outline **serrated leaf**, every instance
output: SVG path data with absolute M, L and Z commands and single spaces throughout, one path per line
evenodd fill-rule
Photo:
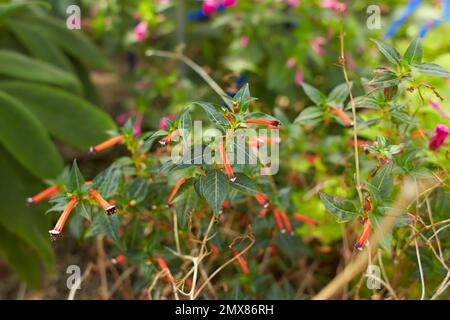
M 423 51 L 420 38 L 417 37 L 410 43 L 406 51 L 405 50 L 404 58 L 408 63 L 412 63 L 421 62 L 423 54 Z
M 27 56 L 17 52 L 6 50 L 0 50 L 0 74 L 11 78 L 18 79 L 41 82 L 63 87 L 75 89 L 79 91 L 81 90 L 81 84 L 77 78 L 72 74 L 51 64 Z
M 194 102 L 194 104 L 200 106 L 207 114 L 209 119 L 216 125 L 228 127 L 230 123 L 229 122 L 227 118 L 226 118 L 223 110 L 220 106 L 205 102 Z
M 97 144 L 108 138 L 107 131 L 117 129 L 111 118 L 104 112 L 97 107 L 79 97 L 58 88 L 51 87 L 47 85 L 14 81 L 7 81 L 5 82 L 0 82 L 0 89 L 15 97 L 43 124 L 50 134 L 62 141 L 76 147 L 84 149 Z
M 411 66 L 412 71 L 424 74 L 435 76 L 437 77 L 448 78 L 450 77 L 450 72 L 441 66 L 433 63 L 423 62 L 421 63 L 413 63 Z
M 324 103 L 326 99 L 326 95 L 325 95 L 317 89 L 310 85 L 304 82 L 301 84 L 305 93 L 310 99 L 312 101 L 317 105 L 319 106 L 323 104 Z
M 243 173 L 237 173 L 235 174 L 236 180 L 230 185 L 234 188 L 245 194 L 250 195 L 252 195 L 260 193 L 260 191 L 257 186 L 255 182 Z
M 302 110 L 301 112 L 294 121 L 294 123 L 297 123 L 307 125 L 314 125 L 320 122 L 321 122 L 322 118 L 323 118 L 324 112 L 321 108 L 316 106 L 311 106 L 313 107 L 308 107 Z
M 321 191 L 320 195 L 320 199 L 330 214 L 331 214 L 336 218 L 337 222 L 346 222 L 354 220 L 357 217 L 358 213 L 353 201 L 346 199 L 334 197 Z
M 21 102 L 0 90 L 0 141 L 11 154 L 30 172 L 37 177 L 44 179 L 55 178 L 63 169 L 63 162 L 52 142 L 46 133 L 45 129 L 31 112 L 26 109 Z
M 202 186 L 201 187 L 202 193 L 212 209 L 216 217 L 220 212 L 222 205 L 228 194 L 229 189 L 229 185 L 228 180 L 226 176 L 222 171 L 214 170 L 209 172 L 205 177 L 201 179 Z
M 400 55 L 396 49 L 380 41 L 373 39 L 371 39 L 377 46 L 381 53 L 392 63 L 400 65 Z

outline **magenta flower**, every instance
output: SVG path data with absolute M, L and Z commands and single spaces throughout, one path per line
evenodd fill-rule
M 292 57 L 288 59 L 286 65 L 288 68 L 292 68 L 296 65 L 296 61 L 295 58 Z
M 208 16 L 214 13 L 218 8 L 219 7 L 219 3 L 214 0 L 205 0 L 202 5 L 202 11 L 205 16 Z
M 310 44 L 312 48 L 315 52 L 317 54 L 322 57 L 324 53 L 324 49 L 321 47 L 328 41 L 324 38 L 322 37 L 318 37 L 311 40 Z
M 160 119 L 159 128 L 162 130 L 168 129 L 168 123 L 169 121 L 173 121 L 175 119 L 175 115 L 171 114 L 169 115 L 164 117 Z
M 304 79 L 302 69 L 301 67 L 298 67 L 296 71 L 295 80 L 295 84 L 298 86 L 300 86 L 303 82 Z
M 288 6 L 292 7 L 296 7 L 300 4 L 300 0 L 287 0 L 287 2 Z
M 447 119 L 450 120 L 450 116 L 442 107 L 438 102 L 430 99 L 429 102 L 431 106 L 432 107 L 436 110 Z
M 338 12 L 345 12 L 347 9 L 347 5 L 336 0 L 322 0 L 321 3 L 321 7 L 323 8 L 332 10 Z
M 224 7 L 229 7 L 234 6 L 237 2 L 237 0 L 224 0 L 223 3 Z
M 246 47 L 248 45 L 249 41 L 249 37 L 247 36 L 242 36 L 240 39 L 240 46 L 242 47 Z
M 134 29 L 134 35 L 136 39 L 138 42 L 142 42 L 145 40 L 147 33 L 148 28 L 148 24 L 146 22 L 142 21 L 139 24 L 138 23 Z
M 432 150 L 436 150 L 437 149 L 442 145 L 449 134 L 449 128 L 442 124 L 438 124 L 435 128 L 431 139 L 429 144 L 429 148 Z

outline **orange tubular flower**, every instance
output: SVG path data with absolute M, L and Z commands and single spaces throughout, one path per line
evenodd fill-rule
M 237 257 L 236 260 L 239 264 L 242 270 L 245 274 L 249 274 L 250 272 L 250 271 L 243 257 L 241 256 L 239 256 L 239 252 L 235 251 L 233 253 L 234 258 L 235 257 Z
M 282 139 L 278 138 L 274 138 L 263 136 L 264 137 L 253 138 L 249 139 L 248 144 L 250 147 L 254 147 L 258 148 L 262 146 L 264 143 L 269 144 L 276 143 L 280 143 Z
M 96 153 L 113 146 L 119 143 L 124 139 L 124 135 L 118 135 L 118 136 L 111 138 L 95 146 L 90 148 L 90 152 L 92 153 Z
M 32 197 L 27 198 L 27 202 L 30 203 L 37 203 L 44 199 L 50 198 L 51 197 L 59 192 L 60 192 L 59 186 L 55 185 L 49 187 Z
M 180 134 L 178 128 L 167 135 L 166 137 L 159 141 L 160 144 L 164 146 L 165 145 L 171 141 Z
M 182 177 L 176 184 L 172 190 L 171 194 L 168 200 L 166 205 L 168 209 L 169 208 L 172 207 L 173 203 L 172 201 L 179 189 L 182 185 L 187 179 L 186 177 Z
M 289 219 L 288 218 L 284 210 L 279 212 L 281 218 L 283 221 L 286 228 L 289 233 L 293 234 L 293 229 Z
M 260 218 L 261 217 L 265 217 L 267 213 L 268 209 L 268 207 L 263 207 L 259 213 Z
M 296 220 L 300 222 L 301 222 L 313 225 L 318 225 L 318 222 L 313 219 L 309 217 L 304 216 L 299 214 L 294 214 L 293 217 Z
M 124 255 L 119 255 L 117 256 L 110 261 L 115 265 L 119 265 L 125 262 L 126 259 Z
M 338 116 L 344 123 L 347 127 L 351 127 L 353 126 L 353 122 L 350 118 L 344 111 L 333 106 L 329 106 L 330 110 Z
M 157 256 L 156 259 L 161 269 L 166 272 L 166 279 L 171 283 L 175 282 L 168 267 L 164 260 L 161 256 Z
M 370 221 L 367 217 L 366 220 L 364 224 L 363 231 L 360 237 L 356 243 L 355 244 L 355 248 L 358 250 L 362 250 L 364 246 L 365 246 L 370 235 L 372 231 L 372 226 Z
M 255 119 L 252 119 L 244 121 L 244 123 L 251 124 L 259 124 L 269 126 L 267 127 L 271 128 L 275 129 L 279 127 L 279 121 L 275 120 L 269 120 Z
M 272 207 L 272 212 L 273 210 L 275 220 L 279 230 L 283 233 L 286 231 L 283 226 L 283 223 L 279 212 L 276 207 Z
M 108 202 L 94 189 L 90 189 L 89 192 L 100 205 L 105 211 L 109 216 L 115 212 L 116 207 L 115 205 Z
M 236 178 L 232 169 L 232 166 L 229 164 L 225 148 L 223 148 L 225 147 L 221 144 L 218 145 L 218 150 L 221 157 L 224 163 L 225 170 L 228 176 L 230 181 L 233 182 L 237 179 Z
M 78 198 L 74 196 L 71 199 L 65 208 L 53 229 L 49 231 L 52 240 L 56 240 L 56 238 L 60 235 L 69 216 L 78 200 Z
M 261 205 L 265 208 L 267 208 L 269 205 L 269 201 L 266 195 L 261 193 L 262 194 L 255 194 L 254 197 L 258 202 Z

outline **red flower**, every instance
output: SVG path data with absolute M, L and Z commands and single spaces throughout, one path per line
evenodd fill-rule
M 344 111 L 333 106 L 329 106 L 330 110 L 338 116 L 344 123 L 347 127 L 351 127 L 353 126 L 353 122 L 350 118 Z
M 41 201 L 41 200 L 49 198 L 61 191 L 60 190 L 58 185 L 54 185 L 45 189 L 39 193 L 32 197 L 27 198 L 27 202 L 30 203 L 36 203 Z
M 214 257 L 217 257 L 219 254 L 219 249 L 212 243 L 210 243 L 210 248 Z
M 180 134 L 178 128 L 167 135 L 166 137 L 159 141 L 159 142 L 161 145 L 165 145 L 171 141 Z
M 121 142 L 124 138 L 123 134 L 118 136 L 114 137 L 107 140 L 95 146 L 90 148 L 90 152 L 93 153 L 99 152 L 110 147 L 115 145 Z
M 236 178 L 232 169 L 232 166 L 229 164 L 225 148 L 223 148 L 225 147 L 221 144 L 218 145 L 218 150 L 221 157 L 223 161 L 225 170 L 230 181 L 233 182 L 237 179 Z
M 239 254 L 239 252 L 235 251 L 233 253 L 234 257 L 237 257 L 236 261 L 238 262 L 242 270 L 245 274 L 249 274 L 250 272 L 250 271 L 243 257 L 242 256 L 238 256 Z
M 117 256 L 110 261 L 115 265 L 119 265 L 125 262 L 126 258 L 124 255 L 119 255 Z
M 254 197 L 258 202 L 258 203 L 266 208 L 269 206 L 269 201 L 268 197 L 264 194 L 260 193 L 262 194 L 255 194 Z
M 297 214 L 293 214 L 293 218 L 298 221 L 301 222 L 313 225 L 318 225 L 318 222 L 313 219 L 309 217 L 307 217 L 303 215 Z
M 168 267 L 164 260 L 161 256 L 157 256 L 156 259 L 161 269 L 166 272 L 166 278 L 170 283 L 174 283 L 174 280 Z
M 244 123 L 251 124 L 259 124 L 268 126 L 270 128 L 278 128 L 279 124 L 280 124 L 279 121 L 275 120 L 269 120 L 255 119 L 252 119 L 244 121 Z
M 172 190 L 171 194 L 166 204 L 167 208 L 170 208 L 173 204 L 173 199 L 178 191 L 179 189 L 182 185 L 187 179 L 186 177 L 182 177 L 176 184 Z
M 259 215 L 261 217 L 265 217 L 269 208 L 267 207 L 263 207 L 260 212 Z
M 49 231 L 52 240 L 54 240 L 60 235 L 69 216 L 72 211 L 78 200 L 78 198 L 74 196 L 71 199 L 65 208 L 53 229 Z
M 94 189 L 90 189 L 89 192 L 109 216 L 115 212 L 116 207 L 115 205 L 108 202 Z
M 272 207 L 272 212 L 273 210 L 275 220 L 279 230 L 283 233 L 286 231 L 283 226 L 282 218 L 281 217 L 280 213 L 277 209 L 276 207 Z
M 370 235 L 372 231 L 372 226 L 370 221 L 367 217 L 366 220 L 364 224 L 363 231 L 360 237 L 356 243 L 355 244 L 355 248 L 358 250 L 362 250 L 364 246 L 365 246 Z
M 293 234 L 293 229 L 289 219 L 288 218 L 285 212 L 283 210 L 279 212 L 281 218 L 286 228 L 289 233 Z

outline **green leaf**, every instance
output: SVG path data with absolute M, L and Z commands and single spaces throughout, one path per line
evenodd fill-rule
M 320 199 L 330 214 L 331 214 L 336 218 L 337 222 L 346 222 L 354 220 L 358 214 L 357 210 L 354 204 L 351 200 L 334 197 L 321 191 L 320 195 Z
M 67 188 L 69 192 L 80 191 L 83 187 L 85 185 L 85 181 L 80 170 L 79 170 L 76 159 L 73 162 L 73 164 L 70 172 L 69 181 L 67 185 Z
M 111 70 L 112 66 L 107 59 L 83 32 L 82 30 L 69 30 L 67 29 L 65 20 L 60 20 L 48 15 L 33 16 L 29 15 L 26 18 L 29 22 L 33 24 L 37 32 L 38 32 L 43 36 L 50 39 L 72 56 L 84 63 L 104 70 Z
M 321 92 L 317 89 L 312 86 L 307 84 L 308 83 L 303 82 L 301 85 L 305 93 L 310 99 L 312 101 L 317 105 L 319 106 L 323 104 L 325 102 L 326 98 L 326 96 Z
M 404 59 L 409 63 L 416 63 L 416 62 L 420 63 L 422 59 L 423 53 L 423 51 L 420 38 L 418 37 L 411 42 L 406 51 L 404 55 Z
M 385 233 L 381 235 L 380 242 L 380 246 L 385 250 L 390 253 L 391 244 L 393 239 L 392 232 L 393 231 L 386 233 Z M 380 222 L 381 218 L 375 214 L 371 212 L 370 214 L 369 212 L 369 218 L 373 228 L 374 232 L 379 232 L 380 228 Z
M 396 49 L 380 41 L 373 39 L 371 39 L 377 46 L 381 53 L 392 63 L 399 65 L 400 63 L 400 55 Z
M 170 133 L 166 130 L 159 130 L 151 134 L 151 136 L 144 140 L 144 142 L 141 148 L 141 152 L 145 152 L 149 150 L 152 146 L 155 141 L 168 135 Z
M 48 218 L 43 214 L 40 208 L 29 207 L 26 202 L 26 198 L 31 196 L 42 190 L 43 187 L 39 180 L 34 177 L 17 162 L 4 147 L 0 144 L 0 192 L 1 196 L 0 217 L 0 224 L 9 232 L 23 240 L 27 246 L 35 251 L 43 261 L 47 269 L 51 269 L 54 262 L 54 257 L 48 234 Z M 17 250 L 20 250 L 18 245 Z
M 196 208 L 199 198 L 195 190 L 192 184 L 188 189 L 174 199 L 177 214 L 178 222 L 183 229 L 187 224 L 187 219 L 190 213 Z
M 36 31 L 33 25 L 25 20 L 10 19 L 6 21 L 6 25 L 10 31 L 14 34 L 31 55 L 38 59 L 70 72 L 74 72 L 74 68 L 68 58 L 60 48 L 50 39 L 46 38 Z
M 200 106 L 207 114 L 209 119 L 216 125 L 228 127 L 230 124 L 228 120 L 225 116 L 223 109 L 220 106 L 205 102 L 194 102 L 194 104 Z
M 120 217 L 116 214 L 112 215 L 107 215 L 102 212 L 98 212 L 88 230 L 87 235 L 89 237 L 99 235 L 104 235 L 108 236 L 112 240 L 113 240 L 117 247 L 121 248 L 121 242 L 119 236 Z
M 122 171 L 120 167 L 114 163 L 98 174 L 93 180 L 93 186 L 104 198 L 108 198 L 112 196 L 117 192 L 122 176 Z
M 323 118 L 324 112 L 321 108 L 316 106 L 311 106 L 313 107 L 308 107 L 302 110 L 301 112 L 294 121 L 294 123 L 297 123 L 305 125 L 314 125 L 320 122 L 321 122 L 322 118 Z
M 450 72 L 444 68 L 434 63 L 423 62 L 421 63 L 413 63 L 411 66 L 412 71 L 419 73 L 435 76 L 437 77 L 448 78 L 450 77 Z
M 80 92 L 81 85 L 77 78 L 72 74 L 51 64 L 41 61 L 13 51 L 5 50 L 0 50 L 0 74 L 17 79 L 41 82 L 74 89 Z
M 27 170 L 37 177 L 44 179 L 56 177 L 63 169 L 63 162 L 52 142 L 48 136 L 44 128 L 30 111 L 29 111 L 18 101 L 11 96 L 1 91 L 0 92 L 0 141 L 5 147 Z
M 0 4 L 0 22 L 5 18 L 14 13 L 23 11 L 26 7 L 33 6 L 37 5 L 42 7 L 45 9 L 50 10 L 52 6 L 48 3 L 43 1 L 28 1 L 26 2 L 22 2 L 4 3 Z
M 390 71 L 387 71 L 378 76 L 370 81 L 370 85 L 375 85 L 381 88 L 383 88 L 395 86 L 399 84 L 399 80 L 397 76 L 394 72 Z
M 385 199 L 389 198 L 393 190 L 393 178 L 391 172 L 393 167 L 389 164 L 385 164 L 379 169 L 372 179 L 371 178 L 370 184 L 375 187 L 375 190 L 377 190 L 379 195 L 380 195 L 381 199 Z
M 91 221 L 92 217 L 92 209 L 90 204 L 85 200 L 80 200 L 82 201 L 78 201 L 76 206 L 75 209 L 76 213 L 90 221 Z
M 27 109 L 33 113 L 51 134 L 60 140 L 76 147 L 85 149 L 102 141 L 108 138 L 107 131 L 117 129 L 111 118 L 97 107 L 86 101 L 61 89 L 51 87 L 46 85 L 21 82 L 17 81 L 8 81 L 6 82 L 0 82 L 0 89 L 12 95 L 22 102 Z
M 251 101 L 255 99 L 250 96 L 250 95 L 248 82 L 246 84 L 241 87 L 236 93 L 233 98 L 233 101 L 238 105 L 239 111 L 243 112 L 247 111 Z
M 206 176 L 202 178 L 201 183 L 201 188 L 203 195 L 208 202 L 216 216 L 220 213 L 221 206 L 226 198 L 229 190 L 229 185 L 228 180 L 226 176 L 222 171 L 214 170 L 209 172 Z
M 242 173 L 237 173 L 235 174 L 236 180 L 230 185 L 234 188 L 240 191 L 245 194 L 249 195 L 253 195 L 259 193 L 260 193 L 260 191 L 257 186 L 255 182 L 244 174 Z
M 180 117 L 179 122 L 180 135 L 181 134 L 185 139 L 190 133 L 190 131 L 192 127 L 192 119 L 191 117 L 188 109 L 184 109 L 179 116 Z
M 330 93 L 327 100 L 328 102 L 337 107 L 341 107 L 347 98 L 349 94 L 349 90 L 346 83 L 342 83 L 334 88 Z M 352 87 L 354 82 L 350 82 L 350 90 Z
M 126 187 L 127 195 L 132 199 L 137 202 L 140 202 L 144 200 L 148 193 L 148 184 L 146 180 L 142 178 L 138 177 L 135 177 L 137 178 L 133 178 L 130 182 L 128 182 Z

